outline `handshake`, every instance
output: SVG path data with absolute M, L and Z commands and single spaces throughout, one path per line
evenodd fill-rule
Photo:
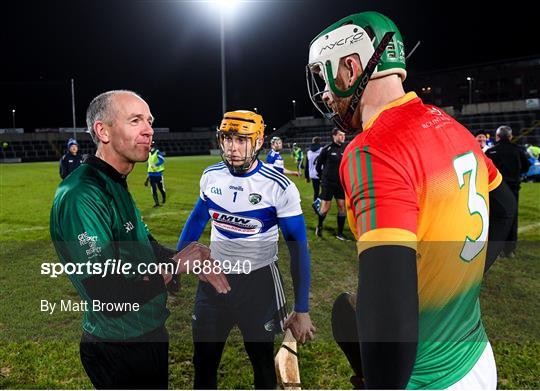
M 210 248 L 198 242 L 192 242 L 182 250 L 174 255 L 172 259 L 175 265 L 175 269 L 180 274 L 188 272 L 193 269 L 193 262 L 200 262 L 208 260 L 213 261 L 210 255 Z M 203 269 L 197 274 L 199 279 L 212 285 L 219 294 L 227 294 L 231 289 L 226 276 L 221 271 L 217 272 L 212 268 L 207 268 L 210 270 Z M 165 283 L 169 288 L 172 283 L 176 285 L 176 291 L 178 287 L 177 276 L 166 271 L 161 272 Z

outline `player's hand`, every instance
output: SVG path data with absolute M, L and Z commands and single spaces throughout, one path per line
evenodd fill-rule
M 210 273 L 204 273 L 202 267 L 205 261 L 213 265 L 214 260 L 211 257 L 210 252 L 210 248 L 198 242 L 192 242 L 181 251 L 172 258 L 180 264 L 179 273 L 185 273 L 189 270 L 193 271 L 195 266 L 194 262 L 199 261 L 200 272 L 198 274 L 198 278 L 203 281 L 210 283 L 215 288 L 218 293 L 228 293 L 231 289 L 226 276 L 222 273 L 214 273 L 212 267 Z
M 206 260 L 210 259 L 210 248 L 200 243 L 196 242 L 192 242 L 182 250 L 175 255 L 172 259 L 180 264 L 179 273 L 185 273 L 193 268 L 193 262 L 196 261 L 202 262 Z
M 171 282 L 173 278 L 173 274 L 168 273 L 166 272 L 166 268 L 161 268 L 160 273 L 163 278 L 165 285 L 168 285 L 170 281 Z
M 316 329 L 314 325 L 312 324 L 309 313 L 298 313 L 293 311 L 290 315 L 286 320 L 284 325 L 285 329 L 289 328 L 297 341 L 302 344 L 310 340 L 313 340 Z
M 296 174 L 297 177 L 301 177 L 301 172 L 299 171 L 297 171 Z
M 215 274 L 211 268 L 210 272 L 206 273 L 203 270 L 198 274 L 198 278 L 202 281 L 209 283 L 215 288 L 218 293 L 224 294 L 228 293 L 231 289 L 225 274 L 221 272 Z M 214 260 L 210 259 L 213 265 Z

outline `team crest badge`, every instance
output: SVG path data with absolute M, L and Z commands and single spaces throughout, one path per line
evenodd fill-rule
M 251 193 L 249 196 L 249 200 L 251 204 L 255 205 L 259 203 L 261 201 L 262 197 L 260 194 L 255 193 Z

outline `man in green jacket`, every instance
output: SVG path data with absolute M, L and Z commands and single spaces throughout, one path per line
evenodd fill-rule
M 80 274 L 70 273 L 69 277 L 85 304 L 82 324 L 83 332 L 80 347 L 81 361 L 95 388 L 145 388 L 162 389 L 168 387 L 168 334 L 164 324 L 170 312 L 166 308 L 167 286 L 178 273 L 185 272 L 191 260 L 211 259 L 209 249 L 198 243 L 178 253 L 161 245 L 151 236 L 129 191 L 126 178 L 136 163 L 147 161 L 153 135 L 153 117 L 146 102 L 134 92 L 121 90 L 105 92 L 93 99 L 87 111 L 87 127 L 97 147 L 96 155 L 88 157 L 77 171 L 64 180 L 57 189 L 50 216 L 50 233 L 57 253 L 62 263 L 76 265 Z M 211 283 L 219 293 L 226 293 L 229 287 L 224 275 L 200 274 L 199 278 Z

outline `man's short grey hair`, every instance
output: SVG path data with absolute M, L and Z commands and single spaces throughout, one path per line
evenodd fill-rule
M 116 113 L 112 98 L 117 94 L 131 94 L 142 99 L 140 95 L 130 90 L 112 90 L 100 94 L 93 99 L 89 105 L 86 114 L 86 118 L 87 130 L 96 146 L 99 145 L 99 140 L 96 135 L 94 129 L 94 125 L 96 121 L 101 121 L 110 125 L 113 123 Z
M 499 127 L 498 127 L 496 131 L 496 135 L 503 139 L 509 139 L 512 135 L 512 131 L 511 127 L 504 125 Z

